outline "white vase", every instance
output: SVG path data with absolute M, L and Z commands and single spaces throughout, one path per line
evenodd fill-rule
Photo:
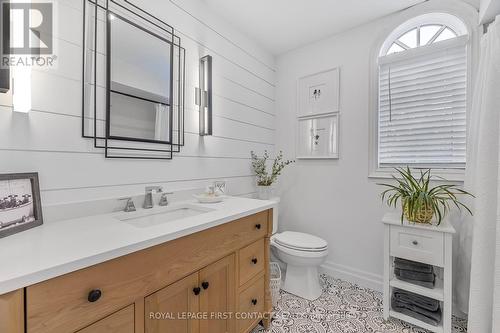
M 257 195 L 258 199 L 264 200 L 268 200 L 272 198 L 273 190 L 272 186 L 263 186 L 257 185 Z

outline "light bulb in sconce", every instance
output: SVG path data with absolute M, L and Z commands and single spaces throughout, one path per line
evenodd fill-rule
M 14 112 L 27 113 L 31 110 L 32 105 L 31 104 L 31 68 L 27 66 L 20 66 L 12 69 L 12 98 L 13 110 Z

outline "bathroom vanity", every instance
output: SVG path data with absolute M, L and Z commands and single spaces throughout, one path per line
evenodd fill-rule
M 76 332 L 81 333 L 204 332 L 208 333 L 229 332 L 250 332 L 261 320 L 265 326 L 270 321 L 271 303 L 269 285 L 269 240 L 272 230 L 273 202 L 229 197 L 225 202 L 213 205 L 190 204 L 175 208 L 175 204 L 168 208 L 158 207 L 145 215 L 144 210 L 132 213 L 120 213 L 49 223 L 41 227 L 0 240 L 2 250 L 14 246 L 10 257 L 3 252 L 0 256 L 3 263 L 0 272 L 0 331 L 12 333 L 61 333 Z M 199 211 L 186 215 L 186 209 Z M 166 218 L 172 212 L 177 218 Z M 159 223 L 166 212 L 164 223 Z

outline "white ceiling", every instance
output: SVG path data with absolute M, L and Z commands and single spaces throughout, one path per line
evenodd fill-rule
M 204 2 L 214 11 L 234 26 L 274 54 L 280 54 L 303 45 L 349 29 L 424 1 L 426 0 L 199 0 Z M 467 2 L 477 3 L 479 0 L 463 0 Z

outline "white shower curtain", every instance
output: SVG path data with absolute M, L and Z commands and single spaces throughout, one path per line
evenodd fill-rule
M 469 123 L 468 144 L 468 156 L 466 172 L 465 188 L 477 196 L 473 201 L 474 207 L 474 216 L 463 220 L 459 228 L 460 248 L 455 254 L 459 277 L 456 281 L 457 300 L 462 302 L 467 301 L 467 277 L 463 278 L 468 267 L 470 257 L 470 285 L 468 315 L 468 332 L 477 333 L 485 333 L 500 332 L 500 219 L 498 207 L 500 188 L 499 168 L 500 130 L 500 16 L 489 26 L 488 31 L 483 37 L 481 43 L 480 60 Z M 467 252 L 467 247 L 472 250 Z
M 157 103 L 155 106 L 156 115 L 155 122 L 155 140 L 162 141 L 169 141 L 169 107 L 163 104 Z

